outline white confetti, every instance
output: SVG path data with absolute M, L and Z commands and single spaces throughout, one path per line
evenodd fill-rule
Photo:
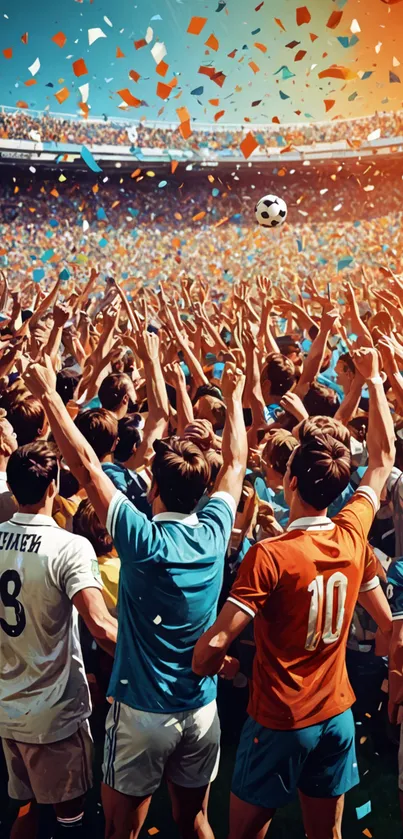
M 395 67 L 400 66 L 400 62 L 397 58 L 393 56 L 392 63 L 393 66 Z
M 120 682 L 121 684 L 126 685 L 128 684 L 128 680 L 126 679 L 121 679 Z
M 379 41 L 375 47 L 375 51 L 378 55 L 382 46 L 382 42 Z
M 162 621 L 162 619 L 160 615 L 158 615 L 153 619 L 153 623 L 157 625 L 161 623 Z
M 334 212 L 336 212 L 340 210 L 342 206 L 342 203 L 340 203 L 336 205 L 333 209 Z
M 39 58 L 36 58 L 32 65 L 28 67 L 28 69 L 32 76 L 35 76 L 39 70 L 41 66 Z
M 105 23 L 111 27 L 113 27 L 113 25 L 109 18 L 106 16 L 105 15 L 103 19 Z
M 320 194 L 322 195 L 326 193 L 327 193 L 328 189 L 329 188 L 324 188 L 320 190 Z
M 32 173 L 36 173 L 36 168 L 34 166 L 30 166 L 29 169 L 30 172 Z
M 373 131 L 367 136 L 367 141 L 371 141 L 379 139 L 381 135 L 381 130 L 382 129 L 378 128 Z
M 84 218 L 82 227 L 84 234 L 89 228 L 89 222 L 85 219 Z
M 113 81 L 113 77 L 109 77 L 111 78 L 105 78 L 105 82 L 107 83 L 111 83 L 109 82 Z
M 375 186 L 373 185 L 368 185 L 364 187 L 363 190 L 367 192 L 374 190 Z
M 149 26 L 148 26 L 145 37 L 147 44 L 151 42 L 153 38 L 153 29 Z
M 108 37 L 106 35 L 99 27 L 95 27 L 88 30 L 88 37 L 89 45 L 91 46 L 94 42 L 100 38 L 104 38 Z
M 167 51 L 164 42 L 156 42 L 151 49 L 151 53 L 156 63 L 158 64 L 163 60 L 167 53 Z
M 356 34 L 360 32 L 361 30 L 358 21 L 355 19 L 353 19 L 350 27 L 350 31 L 354 34 Z
M 88 99 L 89 93 L 89 83 L 82 84 L 84 85 L 79 86 L 80 94 L 81 92 L 82 102 L 86 103 Z

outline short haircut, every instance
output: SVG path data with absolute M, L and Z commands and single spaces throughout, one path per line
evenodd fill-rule
M 270 432 L 268 440 L 263 451 L 263 460 L 267 462 L 274 470 L 284 476 L 286 472 L 288 461 L 294 449 L 298 446 L 298 442 L 290 432 L 282 428 Z
M 56 385 L 56 390 L 65 405 L 74 398 L 75 391 L 81 379 L 81 374 L 78 373 L 70 368 L 64 368 L 57 374 Z
M 7 418 L 11 424 L 17 436 L 18 445 L 21 446 L 31 443 L 38 439 L 43 431 L 46 421 L 46 415 L 40 401 L 31 395 L 13 402 L 7 410 Z
M 339 421 L 333 417 L 323 416 L 315 416 L 307 419 L 302 422 L 299 427 L 298 434 L 300 442 L 303 443 L 305 437 L 309 435 L 313 436 L 318 433 L 328 434 L 336 440 L 344 445 L 349 449 L 351 436 L 348 428 Z
M 343 363 L 348 369 L 352 374 L 355 374 L 355 366 L 352 357 L 349 352 L 342 353 L 339 357 L 338 361 Z
M 142 435 L 139 429 L 142 417 L 138 414 L 128 414 L 118 422 L 118 431 L 119 439 L 114 452 L 115 460 L 125 463 L 130 458 L 134 451 L 140 444 L 142 440 Z
M 315 381 L 311 383 L 309 390 L 303 400 L 304 405 L 307 411 L 310 416 L 323 415 L 333 417 L 339 406 L 337 395 L 335 391 Z
M 214 486 L 215 482 L 220 471 L 223 465 L 223 458 L 221 452 L 214 449 L 209 449 L 203 453 L 206 461 L 210 468 L 210 486 Z
M 323 510 L 336 500 L 349 483 L 350 477 L 351 456 L 349 450 L 341 443 L 328 434 L 319 433 L 312 436 L 307 434 L 303 442 L 295 449 L 290 466 L 290 477 L 297 477 L 298 487 L 298 492 L 302 500 L 317 510 Z
M 189 513 L 194 509 L 208 485 L 210 480 L 210 467 L 199 448 L 195 444 L 172 436 L 169 440 L 158 440 L 154 442 L 155 456 L 152 465 L 152 473 L 161 499 L 167 510 L 182 513 Z
M 97 557 L 103 556 L 111 551 L 113 547 L 113 541 L 105 527 L 101 523 L 89 499 L 82 500 L 73 518 L 73 533 L 87 538 L 93 547 Z
M 292 388 L 296 380 L 296 376 L 295 367 L 292 361 L 284 355 L 280 353 L 270 353 L 266 360 L 266 363 L 261 374 L 261 379 L 262 383 L 266 381 L 270 382 L 270 390 L 271 394 L 282 396 Z
M 110 411 L 116 410 L 121 404 L 124 398 L 128 393 L 130 386 L 133 384 L 129 376 L 125 373 L 115 373 L 107 376 L 103 381 L 99 389 L 99 397 L 102 407 Z
M 118 422 L 115 416 L 104 408 L 98 409 L 89 409 L 81 413 L 76 417 L 75 422 L 77 427 L 94 450 L 97 456 L 101 459 L 112 452 L 113 448 L 118 436 Z
M 19 505 L 23 506 L 34 505 L 40 502 L 44 497 L 52 481 L 57 481 L 59 472 L 59 455 L 55 446 L 44 441 L 39 441 L 21 446 L 10 456 L 7 466 L 7 482 Z

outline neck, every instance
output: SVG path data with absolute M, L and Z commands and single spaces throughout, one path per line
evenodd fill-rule
M 114 454 L 110 453 L 104 456 L 105 457 L 100 458 L 100 462 L 102 463 L 113 462 L 113 455 Z
M 39 503 L 32 505 L 19 505 L 18 510 L 21 513 L 31 515 L 44 515 L 52 518 L 54 497 L 53 496 L 44 500 L 42 499 Z
M 0 472 L 6 472 L 7 470 L 7 466 L 9 458 L 6 456 L 0 454 Z
M 319 510 L 307 504 L 295 493 L 290 508 L 289 524 L 300 518 L 326 516 L 327 514 L 327 508 Z

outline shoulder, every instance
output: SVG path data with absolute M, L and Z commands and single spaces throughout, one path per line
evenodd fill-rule
M 362 517 L 368 515 L 374 517 L 379 508 L 379 502 L 376 494 L 371 487 L 362 485 L 355 491 L 348 502 L 338 514 L 332 519 L 335 524 L 340 526 L 363 522 Z
M 234 498 L 229 493 L 222 491 L 214 492 L 205 506 L 199 515 L 200 520 L 203 520 L 211 514 L 215 515 L 219 512 L 223 512 L 230 515 L 233 521 L 235 520 L 236 510 L 236 506 Z

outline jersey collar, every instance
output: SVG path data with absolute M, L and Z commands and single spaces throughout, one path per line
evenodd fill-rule
M 194 527 L 198 525 L 199 521 L 198 517 L 196 513 L 188 514 L 182 513 L 168 512 L 164 512 L 158 514 L 153 517 L 153 522 L 178 522 L 182 524 L 190 527 Z
M 334 524 L 331 519 L 326 516 L 314 516 L 312 517 L 302 517 L 295 520 L 287 526 L 287 531 L 297 530 L 316 530 L 325 531 L 334 529 Z
M 14 524 L 25 526 L 33 526 L 44 525 L 58 528 L 57 524 L 52 517 L 47 516 L 42 514 L 25 514 L 18 512 L 12 516 L 11 521 Z

